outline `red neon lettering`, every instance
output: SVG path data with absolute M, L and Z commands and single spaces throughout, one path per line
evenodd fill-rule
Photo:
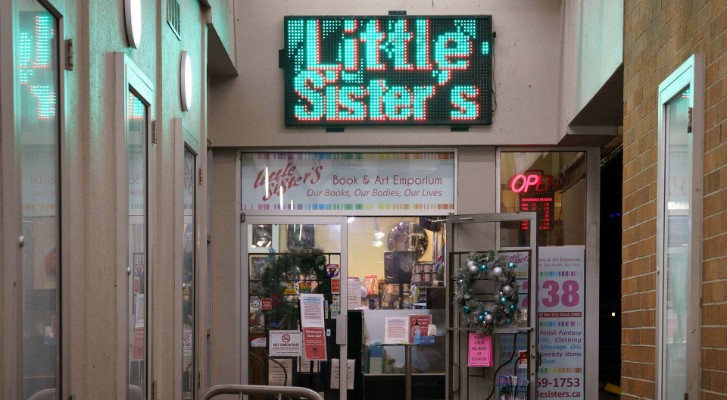
M 531 173 L 527 172 L 515 175 L 509 179 L 509 186 L 512 191 L 516 193 L 527 193 L 533 191 L 539 193 L 553 192 L 559 190 L 562 183 L 560 178 L 556 179 L 551 175 L 544 175 L 542 172 L 538 173 Z

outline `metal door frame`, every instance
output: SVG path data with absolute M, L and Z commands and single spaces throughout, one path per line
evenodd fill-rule
M 528 399 L 536 399 L 538 330 L 537 329 L 537 310 L 538 298 L 536 294 L 538 286 L 537 277 L 537 228 L 537 214 L 533 212 L 517 212 L 509 213 L 473 214 L 453 215 L 445 219 L 446 223 L 447 246 L 445 252 L 445 259 L 449 262 L 451 253 L 456 251 L 456 233 L 455 226 L 460 224 L 483 223 L 497 223 L 496 249 L 501 251 L 499 240 L 499 223 L 504 222 L 528 220 L 530 225 L 529 246 L 517 247 L 509 247 L 505 250 L 530 250 L 530 256 L 531 264 L 529 270 L 530 292 L 528 310 L 528 326 L 524 328 L 517 328 L 517 332 L 527 332 L 529 341 L 528 369 L 529 373 Z M 446 309 L 446 319 L 448 327 L 445 355 L 447 370 L 445 381 L 446 389 L 445 400 L 459 400 L 461 391 L 458 384 L 462 370 L 466 373 L 468 366 L 462 364 L 459 356 L 460 340 L 459 330 L 460 316 L 458 310 L 454 310 L 453 305 L 449 302 L 452 297 L 452 266 L 448 265 L 446 272 L 446 294 L 448 303 Z
M 347 215 L 326 217 L 320 216 L 302 216 L 246 215 L 241 225 L 241 242 L 246 245 L 241 246 L 239 265 L 240 269 L 245 264 L 249 254 L 247 244 L 249 240 L 247 226 L 254 224 L 306 224 L 329 225 L 340 225 L 340 231 L 341 260 L 340 273 L 341 283 L 340 288 L 340 310 L 337 319 L 337 329 L 343 328 L 344 332 L 336 332 L 336 337 L 326 340 L 336 340 L 339 347 L 339 388 L 347 388 L 347 344 L 345 339 L 342 344 L 338 338 L 346 338 L 348 329 L 347 322 L 348 309 L 346 300 L 347 296 L 347 285 L 348 273 L 347 268 L 348 232 Z M 249 362 L 247 355 L 250 346 L 249 339 L 249 318 L 241 318 L 240 330 L 241 350 L 241 382 L 248 384 Z M 240 309 L 243 314 L 249 313 L 249 274 L 240 272 Z M 347 390 L 340 389 L 339 394 L 339 400 L 347 400 Z

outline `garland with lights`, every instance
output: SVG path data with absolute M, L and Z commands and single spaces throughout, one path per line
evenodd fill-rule
M 519 288 L 516 282 L 516 263 L 508 262 L 506 258 L 493 250 L 482 253 L 470 253 L 465 264 L 458 267 L 454 275 L 455 288 L 454 299 L 455 306 L 460 307 L 464 315 L 463 327 L 474 329 L 477 333 L 491 335 L 496 328 L 506 327 L 517 323 L 523 315 L 518 306 L 518 294 Z M 495 286 L 492 300 L 481 300 L 475 298 L 474 286 L 476 282 L 482 280 L 490 280 Z

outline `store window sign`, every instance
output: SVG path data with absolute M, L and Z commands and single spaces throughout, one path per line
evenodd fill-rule
M 286 125 L 361 125 L 424 124 L 491 124 L 492 40 L 492 21 L 490 16 L 442 17 L 388 16 L 368 16 L 326 17 L 285 17 L 285 47 L 282 52 L 281 64 L 285 69 L 285 103 Z
M 407 210 L 411 212 L 447 213 L 454 209 L 454 152 L 382 153 L 354 152 L 337 153 L 318 152 L 300 153 L 242 153 L 242 210 L 274 210 L 366 211 Z
M 560 189 L 562 185 L 562 182 L 560 178 L 556 178 L 551 175 L 546 174 L 542 171 L 534 171 L 530 170 L 514 175 L 509 179 L 508 186 L 514 193 L 530 193 L 535 192 L 542 193 L 553 192 Z

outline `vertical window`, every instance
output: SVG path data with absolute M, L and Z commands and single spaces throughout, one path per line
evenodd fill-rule
M 700 92 L 695 89 L 694 66 L 695 58 L 693 57 L 660 85 L 659 134 L 658 224 L 659 228 L 657 232 L 658 306 L 659 317 L 657 331 L 659 342 L 659 369 L 661 398 L 668 400 L 684 399 L 687 393 L 690 398 L 695 395 L 698 370 L 696 359 L 699 351 L 699 338 L 698 307 L 700 270 L 699 241 L 700 222 L 701 208 L 695 197 L 701 176 L 694 173 L 700 168 L 694 163 L 694 159 L 701 159 L 701 140 L 694 127 L 702 127 L 698 115 L 703 112 L 696 108 L 694 95 Z
M 196 370 L 195 366 L 196 340 L 195 336 L 196 320 L 196 223 L 195 215 L 196 205 L 196 187 L 195 183 L 196 157 L 195 153 L 185 146 L 183 165 L 184 163 L 183 212 L 183 254 L 182 279 L 182 400 L 192 400 L 195 396 Z
M 128 222 L 129 232 L 128 243 L 129 283 L 128 288 L 129 324 L 129 364 L 128 368 L 129 378 L 129 399 L 145 398 L 147 366 L 147 344 L 148 340 L 147 323 L 148 300 L 147 296 L 148 278 L 147 262 L 148 258 L 147 250 L 148 246 L 147 208 L 148 196 L 147 145 L 148 107 L 134 91 L 128 91 L 127 114 L 126 150 L 128 181 Z
M 586 211 L 586 152 L 515 152 L 501 151 L 500 156 L 500 179 L 501 185 L 500 212 L 536 211 L 538 220 L 537 233 L 538 246 L 585 245 Z M 502 247 L 527 245 L 529 227 L 526 220 L 522 222 L 501 223 L 500 236 Z
M 60 348 L 60 286 L 61 279 L 59 195 L 60 191 L 59 172 L 59 149 L 60 129 L 59 106 L 59 55 L 58 20 L 37 1 L 24 0 L 19 2 L 20 11 L 17 26 L 15 83 L 18 96 L 18 137 L 21 171 L 22 227 L 25 244 L 22 250 L 22 339 L 23 385 L 22 398 L 27 399 L 40 391 L 49 395 L 55 392 L 59 384 Z

